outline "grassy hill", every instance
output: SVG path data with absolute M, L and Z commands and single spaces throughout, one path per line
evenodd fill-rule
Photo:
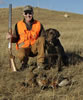
M 70 63 L 68 67 L 64 67 L 62 72 L 59 73 L 59 74 L 64 76 L 71 77 L 72 83 L 70 86 L 60 88 L 53 90 L 45 90 L 43 91 L 38 88 L 33 88 L 23 87 L 19 85 L 21 82 L 25 81 L 25 77 L 27 77 L 28 69 L 22 72 L 20 72 L 12 73 L 10 67 L 9 68 L 8 42 L 6 39 L 6 34 L 8 31 L 8 9 L 6 8 L 0 8 L 0 100 L 41 100 L 45 99 L 52 100 L 50 99 L 57 100 L 82 100 L 83 98 L 83 15 L 81 15 L 73 13 L 62 12 L 54 11 L 46 9 L 34 8 L 34 18 L 39 20 L 44 26 L 45 29 L 49 28 L 53 28 L 58 29 L 61 35 L 60 40 L 65 50 L 69 57 L 69 61 Z M 18 8 L 13 8 L 12 28 L 14 29 L 14 27 L 15 23 L 23 18 L 22 14 L 23 8 L 21 7 Z M 56 69 L 50 71 L 51 74 L 56 74 Z M 13 44 L 13 51 L 15 55 L 15 44 Z M 70 16 L 67 18 L 65 18 L 64 15 L 66 13 Z M 17 59 L 16 57 L 17 67 L 19 67 L 19 64 Z

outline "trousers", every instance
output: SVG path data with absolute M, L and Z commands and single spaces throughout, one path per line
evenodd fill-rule
M 32 56 L 37 56 L 37 63 L 44 63 L 45 57 L 45 38 L 43 37 L 38 37 L 38 38 L 35 43 L 36 44 L 31 45 L 30 47 L 24 48 L 20 48 L 16 51 L 17 53 L 16 52 L 18 59 L 22 62 L 23 61 L 27 62 L 29 57 L 31 56 L 34 57 Z

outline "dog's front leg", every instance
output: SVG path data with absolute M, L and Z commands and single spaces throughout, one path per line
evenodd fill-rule
M 54 47 L 56 48 L 57 58 L 58 56 L 57 61 L 58 71 L 59 73 L 62 69 L 61 62 L 62 62 L 62 58 L 61 54 L 60 49 L 59 47 Z

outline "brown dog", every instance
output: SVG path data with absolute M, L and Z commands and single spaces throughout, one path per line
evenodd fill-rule
M 46 53 L 48 56 L 48 62 L 52 64 L 52 65 L 56 63 L 57 61 L 58 67 L 58 71 L 61 71 L 62 63 L 65 65 L 67 65 L 68 61 L 68 60 L 63 47 L 59 39 L 60 35 L 59 31 L 55 29 L 51 28 L 50 28 L 46 30 Z

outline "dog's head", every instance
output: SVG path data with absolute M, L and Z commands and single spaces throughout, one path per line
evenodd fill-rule
M 58 30 L 51 28 L 50 28 L 46 30 L 46 39 L 49 43 L 56 39 L 58 39 L 60 36 L 60 34 Z

